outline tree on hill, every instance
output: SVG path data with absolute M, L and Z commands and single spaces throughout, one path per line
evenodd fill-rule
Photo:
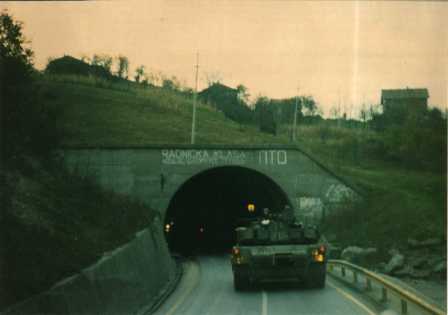
M 258 124 L 260 131 L 268 133 L 275 135 L 277 134 L 277 121 L 275 113 L 274 108 L 271 104 L 271 100 L 264 96 L 259 96 L 255 103 L 255 118 Z
M 83 54 L 80 59 L 82 61 L 88 64 L 92 63 L 91 62 L 91 58 L 88 56 L 84 54 Z M 49 61 L 50 63 L 50 60 Z
M 148 75 L 145 74 L 143 77 L 143 80 L 142 78 L 141 83 L 145 88 L 149 86 L 150 84 Z
M 227 117 L 237 122 L 242 123 L 249 123 L 253 121 L 253 113 L 244 101 L 238 97 L 239 91 L 236 89 L 231 88 L 220 83 L 214 83 L 209 87 L 205 89 L 198 94 L 200 99 L 209 104 L 215 107 L 219 110 L 223 112 Z
M 1 42 L 0 51 L 2 58 L 13 58 L 17 61 L 30 68 L 32 67 L 32 61 L 33 53 L 31 48 L 25 47 L 27 42 L 22 33 L 23 22 L 14 21 L 11 15 L 6 11 L 2 11 L 0 15 L 0 44 Z
M 247 104 L 249 102 L 249 98 L 250 94 L 248 92 L 248 88 L 241 84 L 239 84 L 236 89 L 237 89 L 238 97 L 241 100 L 245 103 Z
M 105 56 L 104 59 L 102 66 L 110 73 L 111 73 L 111 66 L 112 68 L 113 58 L 110 56 Z
M 289 125 L 293 123 L 294 119 L 294 115 L 297 115 L 297 122 L 310 123 L 321 120 L 321 118 L 318 114 L 318 108 L 314 100 L 311 96 L 305 96 L 298 99 L 295 97 L 280 99 L 270 99 L 266 97 L 258 97 L 255 103 L 255 110 L 258 111 L 257 120 L 259 124 L 261 123 L 260 118 L 263 117 L 259 114 L 263 112 L 265 117 L 267 112 L 270 112 L 273 120 L 278 124 L 285 124 Z M 297 111 L 295 110 L 297 105 Z
M 181 91 L 181 84 L 178 79 L 177 77 L 173 76 L 169 77 L 164 77 L 162 81 L 162 88 L 165 89 L 173 91 L 177 91 L 177 92 Z
M 294 120 L 294 115 L 297 115 L 297 121 L 300 121 L 302 117 L 302 106 L 300 101 L 296 99 L 296 96 L 291 98 L 279 99 L 269 99 L 269 106 L 274 114 L 277 122 L 283 124 L 291 124 Z M 297 113 L 296 112 L 295 107 L 297 102 Z
M 390 114 L 385 115 L 378 104 L 368 108 L 368 119 L 367 123 L 377 133 L 377 139 L 366 144 L 366 149 L 370 155 L 378 159 L 391 163 L 396 163 L 411 169 L 443 172 L 446 173 L 447 145 L 447 120 L 438 108 L 429 108 L 419 111 L 411 111 L 396 121 L 392 120 Z
M 135 71 L 135 75 L 134 78 L 137 83 L 138 83 L 144 78 L 145 74 L 145 66 L 143 65 L 141 65 L 137 67 Z
M 0 15 L 0 58 L 1 62 L 0 81 L 0 88 L 1 150 L 1 158 L 3 162 L 9 162 L 19 161 L 23 155 L 32 154 L 41 156 L 48 154 L 57 143 L 60 135 L 55 125 L 56 121 L 55 112 L 43 104 L 39 98 L 38 90 L 33 78 L 37 75 L 33 69 L 32 60 L 33 52 L 26 44 L 22 31 L 22 23 L 14 21 L 11 15 L 4 10 Z
M 129 61 L 127 57 L 122 55 L 119 55 L 118 58 L 118 68 L 117 73 L 118 77 L 122 78 L 123 79 L 127 79 L 128 75 L 129 63 Z
M 360 111 L 359 116 L 360 120 L 365 124 L 370 119 L 369 112 L 369 111 L 365 104 L 363 104 Z
M 96 66 L 102 67 L 109 73 L 111 73 L 111 69 L 113 61 L 113 58 L 110 56 L 106 54 L 100 54 L 102 55 L 94 54 L 91 61 L 91 65 Z
M 305 96 L 300 98 L 300 101 L 302 109 L 302 113 L 306 116 L 313 116 L 317 115 L 318 109 L 317 105 L 315 101 L 312 97 L 313 96 Z
M 295 97 L 280 99 L 271 99 L 264 96 L 259 96 L 255 102 L 255 119 L 259 126 L 261 131 L 275 134 L 277 129 L 277 125 L 281 124 L 290 125 L 294 123 L 294 115 L 297 115 L 297 122 L 300 123 L 308 123 L 306 124 L 316 123 L 322 120 L 322 117 L 318 114 L 319 110 L 314 99 L 310 96 L 303 96 L 298 99 Z

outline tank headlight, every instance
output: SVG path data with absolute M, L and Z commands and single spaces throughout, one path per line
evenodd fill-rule
M 254 212 L 255 210 L 255 205 L 253 204 L 248 204 L 247 207 L 248 212 Z
M 312 253 L 312 257 L 315 262 L 324 262 L 325 258 L 325 246 L 321 245 L 318 249 L 313 249 L 311 255 Z
M 324 255 L 320 254 L 316 255 L 314 255 L 313 258 L 315 262 L 324 262 Z

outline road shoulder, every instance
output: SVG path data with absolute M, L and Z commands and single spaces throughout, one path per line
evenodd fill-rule
M 183 275 L 174 291 L 172 293 L 164 302 L 153 314 L 158 314 L 171 315 L 175 313 L 177 309 L 181 306 L 194 291 L 197 287 L 199 283 L 200 277 L 200 268 L 198 263 L 194 260 L 185 260 L 181 265 Z

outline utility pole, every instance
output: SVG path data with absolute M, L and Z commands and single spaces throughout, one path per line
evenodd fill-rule
M 195 76 L 195 88 L 193 96 L 193 109 L 192 120 L 191 139 L 191 144 L 195 144 L 195 139 L 196 119 L 196 107 L 197 99 L 198 79 L 199 59 L 199 54 L 197 53 L 196 63 L 195 67 L 196 71 Z
M 292 141 L 295 142 L 296 140 L 296 134 L 297 116 L 298 107 L 299 95 L 299 89 L 298 87 L 297 92 L 295 106 L 294 115 L 293 126 L 292 137 Z
M 337 117 L 336 116 L 337 126 L 339 129 L 340 125 L 340 117 L 339 117 L 341 114 L 341 98 L 340 89 L 338 92 L 338 98 L 339 98 L 338 102 Z

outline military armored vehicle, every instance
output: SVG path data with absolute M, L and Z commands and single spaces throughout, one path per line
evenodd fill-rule
M 236 233 L 237 243 L 232 249 L 231 261 L 234 280 L 234 286 L 236 290 L 243 290 L 255 283 L 266 282 L 301 282 L 311 288 L 321 288 L 325 287 L 327 255 L 327 247 L 316 225 L 305 225 L 297 221 L 293 215 L 284 212 L 276 215 L 265 214 L 264 216 L 254 220 L 245 226 L 236 227 Z

